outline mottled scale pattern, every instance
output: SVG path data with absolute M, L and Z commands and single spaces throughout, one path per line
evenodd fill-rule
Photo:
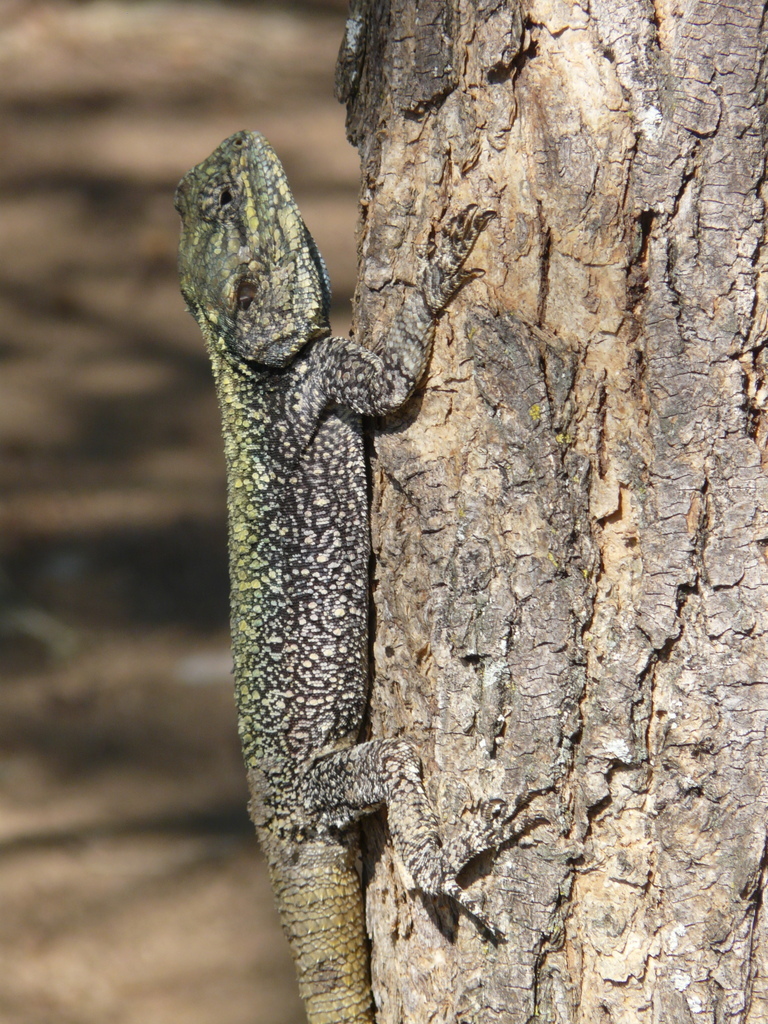
M 232 631 L 238 723 L 251 794 L 251 813 L 269 865 L 281 918 L 292 947 L 310 1024 L 358 1024 L 373 1021 L 360 888 L 354 865 L 357 838 L 354 823 L 364 812 L 386 803 L 393 842 L 414 883 L 428 893 L 446 892 L 467 905 L 459 888 L 444 868 L 436 818 L 423 789 L 419 755 L 407 739 L 357 743 L 366 704 L 369 536 L 365 470 L 360 415 L 388 413 L 404 402 L 424 373 L 437 315 L 470 273 L 462 266 L 490 215 L 469 207 L 421 257 L 419 280 L 377 354 L 350 339 L 332 338 L 328 324 L 330 290 L 325 267 L 291 194 L 283 168 L 264 137 L 244 130 L 229 138 L 179 182 L 175 203 L 183 221 L 178 263 L 183 296 L 201 328 L 211 360 L 222 417 L 227 474 Z

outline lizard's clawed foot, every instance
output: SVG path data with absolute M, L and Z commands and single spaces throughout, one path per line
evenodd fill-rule
M 443 854 L 446 874 L 456 875 L 475 857 L 487 851 L 496 849 L 507 837 L 508 806 L 504 800 L 492 799 L 482 803 L 470 821 L 453 836 L 444 849 Z
M 446 880 L 441 890 L 467 912 L 496 942 L 505 940 L 505 934 L 487 918 L 478 900 L 474 899 L 453 880 Z
M 427 305 L 433 315 L 437 315 L 446 305 L 453 296 L 466 282 L 482 276 L 485 272 L 477 268 L 466 270 L 464 265 L 480 234 L 497 213 L 491 210 L 480 211 L 479 206 L 472 204 L 455 216 L 436 242 L 434 238 L 418 252 L 421 264 L 420 285 Z
M 504 800 L 492 799 L 481 803 L 479 812 L 469 826 L 462 829 L 453 841 L 443 848 L 443 866 L 444 874 L 441 891 L 457 903 L 497 942 L 505 938 L 504 933 L 487 918 L 479 901 L 470 896 L 455 880 L 456 876 L 474 857 L 498 847 L 504 838 L 504 824 L 507 818 L 508 806 Z

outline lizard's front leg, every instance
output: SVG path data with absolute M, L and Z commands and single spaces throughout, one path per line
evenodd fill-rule
M 467 270 L 464 265 L 477 239 L 495 213 L 470 206 L 452 219 L 436 240 L 420 248 L 418 256 L 418 285 L 408 292 L 401 312 L 382 339 L 377 351 L 366 348 L 353 338 L 328 337 L 316 343 L 310 355 L 310 369 L 297 412 L 297 425 L 315 424 L 321 410 L 333 402 L 345 406 L 362 415 L 383 415 L 398 409 L 410 396 L 424 374 L 431 350 L 436 319 L 462 285 L 483 274 L 481 270 Z

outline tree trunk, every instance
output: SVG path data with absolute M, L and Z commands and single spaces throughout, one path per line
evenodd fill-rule
M 768 927 L 763 910 L 768 786 L 768 611 L 765 341 L 767 287 L 763 218 L 765 34 L 756 1 L 592 0 L 588 10 L 556 0 L 361 0 L 353 5 L 337 78 L 363 169 L 357 328 L 374 345 L 415 275 L 414 246 L 468 203 L 497 212 L 470 259 L 486 276 L 465 286 L 441 321 L 427 381 L 403 411 L 374 431 L 375 672 L 370 725 L 372 736 L 409 735 L 421 743 L 427 783 L 449 838 L 490 798 L 504 799 L 512 816 L 510 838 L 499 851 L 474 861 L 460 878 L 508 937 L 497 946 L 452 906 L 406 894 L 381 819 L 366 829 L 367 911 L 379 1024 L 468 1021 L 764 1023 L 768 1018 Z

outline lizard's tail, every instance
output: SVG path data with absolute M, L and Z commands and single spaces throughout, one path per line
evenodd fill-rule
M 374 1020 L 368 963 L 368 945 L 364 930 L 363 908 L 359 877 L 354 867 L 352 850 L 345 845 L 314 841 L 296 844 L 271 843 L 267 854 L 272 882 L 283 927 L 287 935 L 296 964 L 300 993 L 305 1003 L 309 1024 L 374 1024 Z

